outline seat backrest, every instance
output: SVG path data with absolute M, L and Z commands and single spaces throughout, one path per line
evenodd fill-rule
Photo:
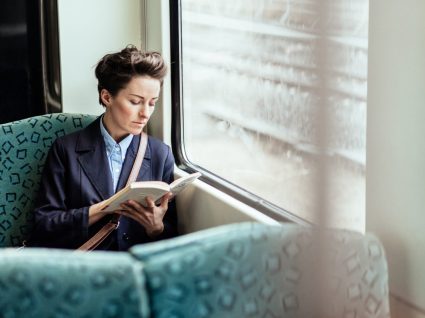
M 389 317 L 388 284 L 387 265 L 383 249 L 379 241 L 373 236 L 342 230 L 326 231 L 323 236 L 328 244 L 322 246 L 316 242 L 316 230 L 291 224 L 276 226 L 248 223 L 223 226 L 144 246 L 135 246 L 130 251 L 134 256 L 143 262 L 152 315 L 156 317 L 296 317 L 310 318 L 323 317 L 329 318 L 350 317 Z
M 0 247 L 19 246 L 29 235 L 33 226 L 33 219 L 31 211 L 34 207 L 34 200 L 39 187 L 40 179 L 47 154 L 53 142 L 56 138 L 83 128 L 93 121 L 96 116 L 90 115 L 58 113 L 38 116 L 14 122 L 0 125 Z
M 0 250 L 0 317 L 23 317 L 27 318 L 46 317 L 75 317 L 100 318 L 111 317 L 122 318 L 149 317 L 149 310 L 143 275 L 142 264 L 136 261 L 126 253 L 106 252 L 77 253 L 73 251 L 65 250 L 30 248 L 22 250 L 5 248 Z

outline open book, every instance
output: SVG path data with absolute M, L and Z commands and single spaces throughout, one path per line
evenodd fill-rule
M 183 177 L 176 180 L 170 184 L 160 181 L 137 181 L 132 183 L 121 190 L 104 202 L 104 211 L 113 211 L 120 208 L 120 204 L 128 200 L 134 200 L 145 206 L 146 204 L 145 198 L 149 196 L 157 203 L 159 203 L 164 195 L 169 192 L 172 192 L 173 197 L 179 193 L 188 185 L 202 175 L 198 172 Z

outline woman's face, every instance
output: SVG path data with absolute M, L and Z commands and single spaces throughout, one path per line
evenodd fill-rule
M 146 76 L 138 76 L 132 78 L 125 88 L 121 89 L 114 97 L 105 88 L 101 92 L 101 97 L 106 107 L 106 111 L 104 117 L 104 124 L 110 135 L 118 142 L 130 134 L 136 135 L 140 134 L 153 112 L 160 93 L 160 81 Z

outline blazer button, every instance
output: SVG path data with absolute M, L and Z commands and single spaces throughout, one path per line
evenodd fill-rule
M 130 239 L 127 233 L 123 233 L 122 238 L 124 241 L 129 241 Z

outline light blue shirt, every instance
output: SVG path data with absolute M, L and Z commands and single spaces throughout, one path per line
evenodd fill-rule
M 116 191 L 117 185 L 122 168 L 125 158 L 127 150 L 134 136 L 130 134 L 118 143 L 113 139 L 106 129 L 103 124 L 103 115 L 100 122 L 100 127 L 101 133 L 105 142 L 106 152 L 113 181 L 113 188 L 115 193 Z

